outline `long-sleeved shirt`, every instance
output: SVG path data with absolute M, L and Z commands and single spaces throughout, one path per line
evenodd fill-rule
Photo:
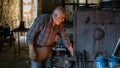
M 57 41 L 58 40 L 62 38 L 63 42 L 67 48 L 68 47 L 71 45 L 69 37 L 67 36 L 67 32 L 66 34 L 64 27 L 63 29 L 63 24 L 62 24 L 58 26 L 54 26 L 52 25 L 53 21 L 52 20 L 52 16 L 49 15 L 49 14 L 45 14 L 43 15 L 39 15 L 41 16 L 37 17 L 29 30 L 27 34 L 27 42 L 30 44 L 42 46 L 51 45 Z

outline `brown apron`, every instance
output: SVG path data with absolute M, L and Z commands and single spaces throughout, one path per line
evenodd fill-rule
M 52 57 L 52 47 L 50 46 L 48 47 L 35 47 L 35 48 L 37 55 L 38 61 L 43 61 L 47 59 L 48 57 Z

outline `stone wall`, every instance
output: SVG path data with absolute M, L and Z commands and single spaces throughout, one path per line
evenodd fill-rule
M 14 26 L 15 28 L 17 23 L 19 13 L 18 8 L 19 10 L 18 6 L 19 6 L 18 2 L 19 4 L 19 0 L 0 0 L 0 25 L 5 25 L 3 24 L 8 23 L 13 30 Z

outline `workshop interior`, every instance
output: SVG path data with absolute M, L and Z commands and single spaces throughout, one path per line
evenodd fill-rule
M 69 36 L 71 43 L 72 41 L 72 46 L 74 50 L 74 56 L 70 57 L 70 53 L 63 43 L 62 40 L 60 40 L 53 44 L 52 50 L 53 52 L 53 58 L 52 60 L 53 64 L 53 68 L 120 68 L 120 0 L 0 0 L 0 68 L 30 68 L 30 61 L 28 53 L 28 45 L 26 42 L 26 38 L 27 32 L 31 26 L 33 24 L 36 17 L 42 14 L 51 14 L 56 7 L 58 6 L 62 6 L 66 11 L 66 17 L 64 21 L 64 26 L 68 36 Z

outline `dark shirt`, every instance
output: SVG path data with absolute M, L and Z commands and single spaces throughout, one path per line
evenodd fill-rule
M 56 42 L 56 41 L 61 39 L 62 37 L 63 42 L 67 48 L 71 43 L 70 42 L 70 40 L 66 33 L 64 27 L 63 29 L 63 24 L 62 24 L 58 26 L 53 26 L 52 23 L 52 16 L 51 16 L 47 14 L 43 14 L 45 15 L 41 15 L 35 19 L 34 23 L 32 25 L 27 34 L 27 42 L 30 44 L 42 46 L 51 45 Z

